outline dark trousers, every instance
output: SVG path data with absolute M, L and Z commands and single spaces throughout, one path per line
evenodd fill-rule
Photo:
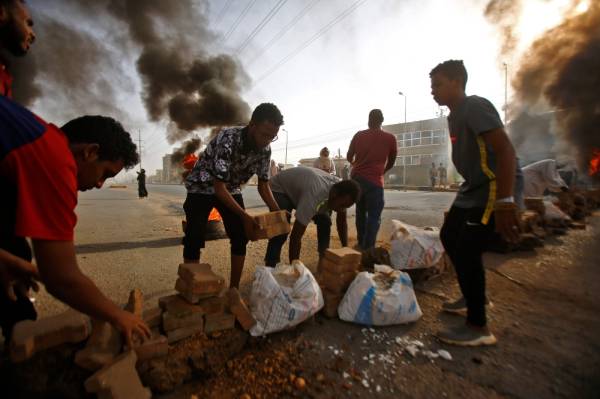
M 226 233 L 230 239 L 231 251 L 231 255 L 241 256 L 245 256 L 246 252 L 246 247 L 248 240 L 245 234 L 242 219 L 222 203 L 215 195 L 188 193 L 183 207 L 186 215 L 186 223 L 185 235 L 183 241 L 184 248 L 183 255 L 185 259 L 196 260 L 200 259 L 200 249 L 204 248 L 206 228 L 209 215 L 212 209 L 216 208 L 222 217 Z M 243 198 L 241 194 L 236 194 L 232 196 L 240 206 L 244 208 Z
M 14 325 L 20 321 L 25 320 L 37 320 L 37 313 L 32 303 L 29 298 L 16 291 L 15 292 L 17 300 L 13 301 L 7 296 L 4 290 L 0 290 L 0 327 L 4 336 L 6 345 L 10 342 Z M 31 250 L 28 243 L 24 238 L 12 237 L 8 238 L 0 237 L 3 241 L 2 249 L 3 249 L 27 261 L 31 261 L 32 257 Z
M 384 189 L 365 179 L 358 176 L 352 178 L 361 186 L 361 195 L 356 204 L 356 221 L 357 237 L 358 243 L 361 248 L 366 250 L 375 246 L 377 236 L 381 221 L 381 216 L 384 206 Z
M 330 212 L 325 214 L 318 214 L 313 217 L 313 221 L 317 227 L 318 249 L 320 256 L 322 256 L 327 248 L 329 248 L 331 232 L 331 216 Z M 280 262 L 281 250 L 287 239 L 288 234 L 284 234 L 279 236 L 274 237 L 268 241 L 266 254 L 265 257 L 265 265 L 273 267 Z M 286 210 L 291 213 L 294 208 L 293 203 L 289 197 L 283 193 L 273 192 L 274 198 L 281 210 Z M 288 215 L 288 222 L 290 219 Z
M 467 321 L 471 324 L 477 326 L 486 326 L 485 302 L 486 298 L 485 275 L 482 257 L 484 251 L 494 234 L 494 219 L 492 215 L 487 225 L 480 224 L 484 212 L 484 208 L 460 208 L 453 206 L 448 213 L 440 233 L 442 243 L 454 266 L 460 288 L 467 305 Z

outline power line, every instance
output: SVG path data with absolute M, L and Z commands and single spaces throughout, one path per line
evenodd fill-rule
M 230 28 L 224 36 L 222 40 L 222 42 L 226 42 L 234 31 L 235 31 L 241 22 L 245 17 L 248 13 L 251 8 L 256 2 L 258 0 L 251 0 L 246 6 Z
M 323 27 L 314 35 L 282 59 L 264 74 L 255 81 L 255 86 L 293 58 L 299 53 L 313 43 L 355 10 L 367 0 L 356 0 L 354 3 L 335 18 Z
M 215 24 L 221 23 L 220 22 L 228 10 L 233 0 L 227 0 L 227 1 L 215 20 Z
M 317 4 L 321 0 L 314 0 L 308 4 L 285 26 L 273 36 L 265 46 L 260 49 L 253 59 L 248 62 L 248 66 L 253 63 L 265 52 L 277 42 L 294 26 L 300 21 L 305 14 Z
M 263 19 L 254 29 L 250 34 L 238 48 L 237 51 L 239 53 L 243 51 L 254 38 L 268 23 L 279 11 L 288 0 L 279 0 L 275 5 Z
M 305 138 L 300 139 L 291 141 L 288 144 L 288 149 L 292 149 L 322 143 L 325 138 L 329 140 L 341 139 L 350 134 L 352 135 L 358 131 L 363 125 L 355 125 L 352 126 L 324 133 L 319 134 Z M 277 146 L 278 147 L 273 147 L 273 150 L 281 150 L 285 148 Z

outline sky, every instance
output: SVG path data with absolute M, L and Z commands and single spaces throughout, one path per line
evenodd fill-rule
M 300 158 L 318 157 L 319 149 L 327 145 L 333 154 L 344 156 L 354 132 L 366 128 L 368 111 L 374 108 L 382 109 L 386 124 L 432 118 L 440 111 L 430 94 L 429 71 L 440 62 L 449 59 L 463 59 L 470 74 L 466 94 L 476 94 L 490 99 L 502 115 L 505 92 L 505 73 L 503 62 L 507 62 L 509 82 L 518 62 L 518 56 L 543 30 L 561 22 L 561 10 L 568 4 L 566 0 L 524 0 L 523 12 L 517 29 L 519 38 L 517 55 L 508 60 L 499 57 L 501 40 L 498 30 L 483 16 L 487 1 L 467 0 L 212 0 L 198 2 L 198 9 L 204 12 L 209 30 L 214 33 L 214 41 L 200 44 L 213 54 L 224 53 L 236 57 L 250 79 L 243 85 L 241 96 L 252 108 L 263 102 L 274 102 L 283 112 L 285 123 L 279 134 L 279 140 L 272 144 L 272 159 L 284 163 L 287 136 L 287 162 L 295 164 Z M 165 132 L 168 121 L 150 122 L 141 98 L 143 83 L 135 71 L 136 47 L 132 45 L 130 51 L 110 60 L 119 71 L 119 78 L 111 80 L 117 111 L 126 115 L 124 124 L 136 141 L 141 137 L 143 166 L 151 175 L 162 166 L 162 156 L 178 146 L 168 144 Z M 33 110 L 48 120 L 63 123 L 57 95 L 43 92 L 33 105 Z M 77 29 L 87 30 L 97 40 L 110 47 L 110 39 L 119 33 L 106 32 L 73 19 Z M 46 2 L 39 0 L 30 2 L 30 6 L 51 14 L 58 0 Z M 283 35 L 282 31 L 303 9 L 307 12 Z M 252 35 L 268 13 L 278 11 L 256 34 Z M 133 177 L 132 171 L 117 177 L 123 179 Z M 107 16 L 98 15 L 99 21 Z

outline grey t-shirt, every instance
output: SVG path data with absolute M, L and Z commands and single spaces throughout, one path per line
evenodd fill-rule
M 327 201 L 331 187 L 341 180 L 337 177 L 330 174 L 319 169 L 301 166 L 295 168 L 287 169 L 279 173 L 270 180 L 271 191 L 287 195 L 294 205 L 296 220 L 306 227 L 317 213 L 328 212 Z
M 461 185 L 453 205 L 461 208 L 486 207 L 489 200 L 495 201 L 495 185 L 491 186 L 490 182 L 495 181 L 496 157 L 492 149 L 485 144 L 482 133 L 499 128 L 503 128 L 503 124 L 497 111 L 490 101 L 484 98 L 476 96 L 468 96 L 457 109 L 449 114 L 448 121 L 452 146 L 452 159 L 456 169 L 465 180 Z

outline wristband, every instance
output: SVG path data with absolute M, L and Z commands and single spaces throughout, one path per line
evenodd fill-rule
M 513 203 L 514 201 L 514 197 L 512 196 L 508 197 L 507 197 L 499 199 L 496 200 L 496 203 Z

